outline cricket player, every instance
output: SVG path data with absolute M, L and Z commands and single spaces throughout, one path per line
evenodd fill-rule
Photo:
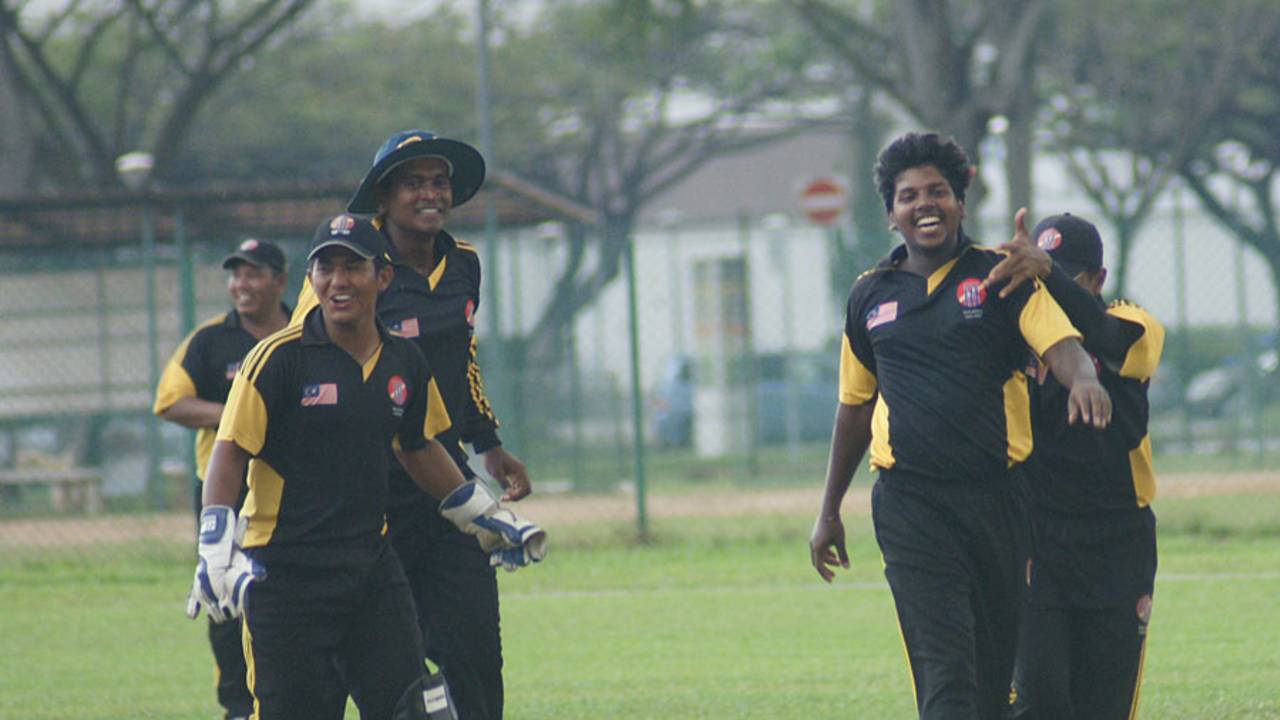
M 840 367 L 839 398 L 822 506 L 810 540 L 811 562 L 824 581 L 833 579 L 833 565 L 849 566 L 839 509 L 857 464 L 868 450 L 879 475 L 872 492 L 873 521 L 906 650 L 920 718 L 996 720 L 1006 713 L 1027 542 L 1021 494 L 1009 468 L 1027 458 L 1031 449 L 1029 398 L 1022 370 L 1029 347 L 1068 389 L 1067 421 L 1105 428 L 1110 414 L 1109 399 L 1065 314 L 1041 286 L 1029 283 L 1002 299 L 981 284 L 1002 256 L 976 246 L 963 232 L 964 196 L 970 177 L 969 161 L 961 146 L 936 134 L 909 133 L 891 142 L 879 155 L 875 173 L 890 223 L 904 243 L 854 283 L 848 302 Z
M 393 332 L 417 344 L 431 366 L 445 406 L 454 422 L 437 437 L 468 480 L 475 477 L 462 443 L 471 443 L 489 473 L 505 487 L 504 501 L 517 501 L 529 494 L 531 485 L 525 464 L 503 446 L 478 363 L 475 322 L 480 300 L 481 266 L 475 247 L 454 237 L 445 229 L 452 210 L 474 197 L 485 179 L 485 162 L 473 146 L 419 129 L 395 133 L 382 144 L 363 180 L 349 202 L 348 211 L 372 216 L 385 244 L 385 257 L 393 272 L 391 284 L 378 296 L 378 318 Z M 423 492 L 398 465 L 392 463 L 388 520 L 391 539 L 411 585 L 428 658 L 441 667 L 462 720 L 502 720 L 505 704 L 498 585 L 491 558 L 474 539 L 443 520 L 435 510 L 438 501 Z M 315 301 L 310 286 L 304 286 L 295 315 L 305 313 Z M 510 555 L 507 560 L 529 560 Z
M 369 222 L 343 213 L 318 227 L 308 255 L 308 276 L 319 303 L 303 319 L 256 345 L 239 368 L 220 424 L 205 483 L 197 566 L 189 615 L 203 607 L 214 619 L 244 614 L 244 648 L 255 718 L 341 719 L 349 692 L 366 720 L 388 720 L 404 691 L 424 674 L 424 658 L 409 586 L 386 534 L 388 447 L 424 491 L 441 500 L 439 513 L 478 540 L 486 552 L 518 551 L 540 559 L 546 533 L 499 507 L 484 487 L 467 481 L 435 437 L 450 423 L 429 367 L 414 343 L 392 335 L 375 317 L 376 296 L 391 283 L 392 272 L 383 260 L 381 236 Z M 232 508 L 247 467 L 248 493 L 240 519 Z
M 197 519 L 200 513 L 200 491 L 222 411 L 234 377 L 244 356 L 257 342 L 286 326 L 292 311 L 281 302 L 287 285 L 286 259 L 280 248 L 270 242 L 248 239 L 222 261 L 222 267 L 228 271 L 228 290 L 234 308 L 199 325 L 177 348 L 168 363 L 157 388 L 153 410 L 160 418 L 195 430 L 196 472 L 193 497 Z M 252 698 L 245 682 L 246 668 L 241 645 L 241 628 L 238 618 L 222 623 L 209 622 L 208 634 L 216 665 L 216 694 L 228 720 L 247 718 L 252 712 Z M 232 507 L 239 513 L 243 493 Z
M 1161 359 L 1165 329 L 1147 310 L 1120 300 L 1107 304 L 1100 297 L 1106 277 L 1101 236 L 1093 223 L 1072 214 L 1055 215 L 1042 220 L 1028 236 L 1020 211 L 1014 241 L 1001 247 L 1009 254 L 988 276 L 990 286 L 1010 293 L 1028 279 L 1039 279 L 1084 336 L 1084 347 L 1092 356 L 1113 403 L 1113 422 L 1102 434 L 1062 422 L 1067 391 L 1036 362 L 1028 370 L 1035 448 L 1025 474 L 1033 535 L 1014 682 L 1013 717 L 1040 720 L 1123 720 L 1136 717 L 1157 562 L 1155 517 L 1150 506 L 1156 490 L 1148 425 L 1148 387 Z

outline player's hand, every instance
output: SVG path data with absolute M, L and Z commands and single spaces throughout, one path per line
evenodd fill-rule
M 211 506 L 204 509 L 200 519 L 199 556 L 192 590 L 188 598 L 187 615 L 194 620 L 202 607 L 214 622 L 220 623 L 240 616 L 243 612 L 245 596 L 252 581 L 264 579 L 266 575 L 264 568 L 246 555 L 239 547 L 245 528 L 244 523 L 238 523 L 234 511 L 226 506 Z
M 226 574 L 231 562 L 236 521 L 236 514 L 230 507 L 216 505 L 203 508 L 199 523 L 198 561 L 191 592 L 188 599 L 187 616 L 194 619 L 202 607 L 213 622 L 221 623 L 230 618 L 229 609 L 223 602 Z
M 540 560 L 545 553 L 546 533 L 536 525 L 519 517 L 509 510 L 502 508 L 485 487 L 478 482 L 472 481 L 459 486 L 441 501 L 440 513 L 462 531 L 477 537 L 483 550 L 489 554 L 498 549 L 525 547 L 534 561 Z
M 242 617 L 248 590 L 252 583 L 266 578 L 265 568 L 259 563 L 246 555 L 239 547 L 234 547 L 231 563 L 224 576 L 222 603 L 228 618 Z
M 830 583 L 835 576 L 833 568 L 837 565 L 847 570 L 850 566 L 845 540 L 845 531 L 839 515 L 829 515 L 820 514 L 815 522 L 809 543 L 812 565 L 825 582 Z
M 1100 430 L 1106 428 L 1110 421 L 1112 409 L 1110 396 L 1097 379 L 1088 378 L 1078 380 L 1073 384 L 1068 397 L 1068 424 L 1084 423 Z
M 481 454 L 486 471 L 501 484 L 505 491 L 501 499 L 504 502 L 516 502 L 529 495 L 532 490 L 527 469 L 524 463 L 515 456 L 505 450 L 503 446 L 499 445 Z
M 1052 259 L 1049 254 L 1031 242 L 1025 223 L 1027 208 L 1020 208 L 1015 215 L 1015 233 L 1011 241 L 998 247 L 1007 255 L 991 270 L 983 282 L 983 288 L 990 288 L 1004 282 L 1004 286 L 999 293 L 999 297 L 1004 298 L 1024 283 L 1035 278 L 1047 278 L 1052 269 Z

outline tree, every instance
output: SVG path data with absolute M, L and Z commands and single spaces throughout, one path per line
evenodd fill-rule
M 1280 225 L 1277 221 L 1277 192 L 1280 181 L 1280 125 L 1276 121 L 1280 108 L 1280 21 L 1271 5 L 1260 0 L 1235 18 L 1230 27 L 1238 33 L 1255 36 L 1259 42 L 1250 48 L 1242 68 L 1233 78 L 1234 92 L 1216 109 L 1208 124 L 1212 132 L 1199 147 L 1199 151 L 1181 165 L 1179 174 L 1207 212 L 1243 242 L 1258 251 L 1267 263 L 1276 295 L 1274 302 L 1280 314 Z
M 563 336 L 577 311 L 590 303 L 617 276 L 639 211 L 665 187 L 686 177 L 714 157 L 781 137 L 805 125 L 786 100 L 802 94 L 807 86 L 802 72 L 811 56 L 803 37 L 783 32 L 760 11 L 761 3 L 691 2 L 625 2 L 562 4 L 550 9 L 535 35 L 504 49 L 508 59 L 535 49 L 542 62 L 533 67 L 528 83 L 535 92 L 519 99 L 522 113 L 541 118 L 548 135 L 517 170 L 542 184 L 597 209 L 602 220 L 599 238 L 591 238 L 587 227 L 570 228 L 567 257 L 551 294 L 524 346 L 527 358 L 553 364 L 564 350 Z M 510 98 L 498 97 L 499 107 L 511 108 Z
M 1002 116 L 1008 119 L 1006 169 L 1012 206 L 1030 206 L 1032 145 L 1035 102 L 1032 73 L 1037 60 L 1037 42 L 1050 5 L 1044 0 L 896 0 L 885 2 L 838 3 L 834 0 L 786 0 L 808 24 L 816 36 L 841 57 L 857 77 L 893 98 L 913 119 L 932 129 L 952 135 L 980 166 L 982 159 L 982 144 L 993 116 Z M 970 191 L 967 204 L 974 208 L 982 201 L 983 189 L 979 181 Z
M 100 187 L 119 186 L 114 160 L 125 151 L 146 150 L 154 156 L 154 177 L 176 183 L 183 177 L 174 164 L 198 115 L 213 92 L 227 78 L 250 63 L 254 54 L 283 33 L 315 0 L 131 0 L 101 5 L 72 0 L 56 11 L 40 14 L 34 4 L 15 0 L 0 0 L 0 62 L 21 101 L 20 110 L 32 119 L 27 124 L 41 161 L 30 165 L 30 175 L 22 183 L 26 188 L 79 187 L 87 182 Z
M 1266 17 L 1256 0 L 1238 0 L 1214 7 L 1194 0 L 1136 0 L 1121 7 L 1104 0 L 1092 0 L 1074 7 L 1075 21 L 1062 25 L 1055 37 L 1056 52 L 1044 60 L 1042 86 L 1049 91 L 1044 124 L 1052 147 L 1058 151 L 1071 175 L 1115 231 L 1119 252 L 1113 266 L 1116 295 L 1124 295 L 1129 271 L 1129 257 L 1138 232 L 1162 192 L 1186 161 L 1202 147 L 1215 115 L 1234 90 L 1236 77 L 1265 36 Z

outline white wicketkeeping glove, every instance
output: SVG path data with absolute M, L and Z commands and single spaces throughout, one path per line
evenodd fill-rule
M 510 570 L 542 560 L 546 552 L 546 533 L 536 525 L 499 506 L 498 502 L 483 485 L 473 481 L 458 487 L 441 502 L 440 513 L 464 532 L 476 536 L 482 549 L 490 555 L 491 566 L 501 565 Z
M 204 507 L 200 520 L 198 552 L 199 557 L 191 592 L 188 597 L 187 616 L 194 619 L 202 607 L 214 622 L 220 623 L 239 616 L 243 613 L 244 601 L 248 588 L 253 581 L 265 578 L 265 570 L 241 551 L 239 545 L 245 528 L 243 523 L 238 523 L 235 512 L 228 506 L 214 506 Z

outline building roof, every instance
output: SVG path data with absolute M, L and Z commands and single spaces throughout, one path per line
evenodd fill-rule
M 647 203 L 639 218 L 642 225 L 662 224 L 665 217 L 681 222 L 728 222 L 744 213 L 757 217 L 776 212 L 800 215 L 800 192 L 807 182 L 819 177 L 835 176 L 847 179 L 851 157 L 847 130 L 825 127 L 805 131 L 792 136 L 713 158 L 689 176 L 670 186 Z M 871 173 L 869 167 L 856 170 Z
M 121 191 L 0 198 L 0 248 L 72 246 L 102 246 L 138 242 L 143 230 L 144 207 L 151 209 L 155 231 L 160 238 L 173 236 L 179 222 L 189 239 L 245 235 L 308 236 L 322 219 L 343 211 L 352 191 L 350 184 L 318 183 L 251 187 L 238 186 L 132 192 Z M 595 222 L 595 211 L 566 198 L 538 187 L 508 172 L 494 170 L 475 199 L 451 213 L 450 229 L 464 230 L 484 227 L 487 203 L 493 203 L 501 227 L 528 226 L 550 221 Z

